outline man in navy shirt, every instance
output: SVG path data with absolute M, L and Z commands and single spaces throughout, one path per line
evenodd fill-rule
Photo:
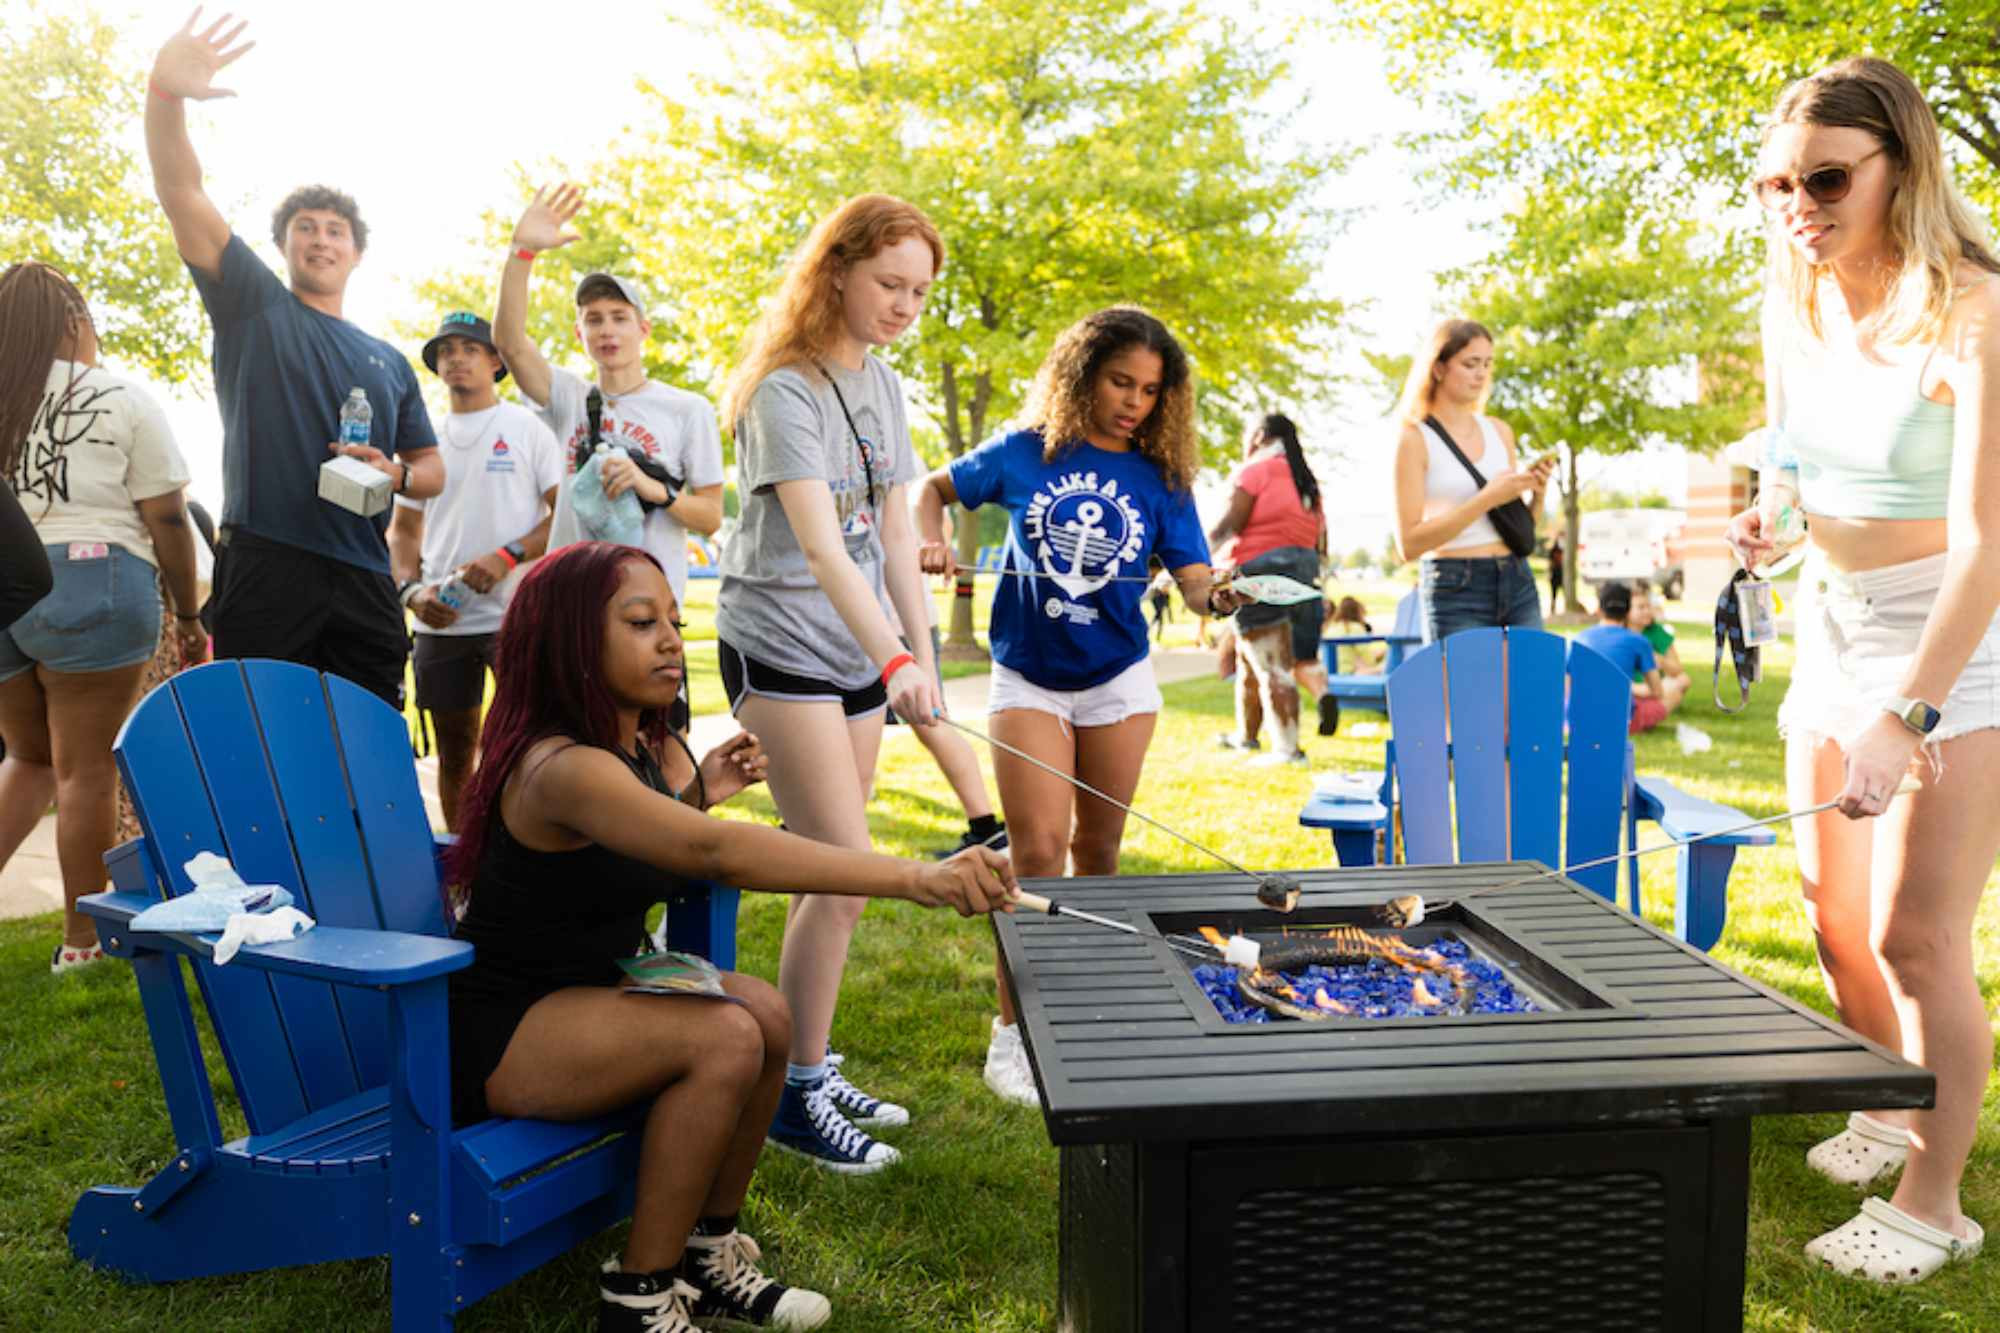
M 1633 602 L 1630 586 L 1614 581 L 1601 585 L 1598 591 L 1600 622 L 1576 635 L 1576 642 L 1597 651 L 1618 666 L 1634 683 L 1630 732 L 1635 735 L 1662 723 L 1679 702 L 1685 686 L 1663 681 L 1654 650 L 1645 637 L 1626 626 Z
M 191 22 L 161 49 L 153 69 L 144 123 L 155 189 L 213 324 L 216 389 L 224 427 L 224 504 L 212 606 L 216 657 L 277 657 L 343 675 L 400 707 L 408 648 L 406 623 L 391 580 L 384 513 L 368 519 L 317 498 L 318 469 L 332 451 L 348 453 L 391 477 L 396 494 L 419 500 L 439 493 L 446 477 L 415 377 L 403 353 L 341 318 L 345 287 L 366 246 L 367 232 L 352 198 L 322 186 L 296 189 L 273 214 L 273 239 L 286 257 L 287 285 L 232 230 L 202 188 L 202 172 L 187 132 L 184 102 L 232 95 L 212 83 L 217 73 L 249 48 L 234 45 L 245 25 L 223 31 L 225 19 L 198 33 Z M 340 407 L 356 387 L 365 393 L 372 410 L 372 444 L 337 447 Z

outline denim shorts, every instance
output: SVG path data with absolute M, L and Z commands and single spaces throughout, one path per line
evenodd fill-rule
M 1540 595 L 1526 558 L 1509 555 L 1497 557 L 1428 557 L 1422 561 L 1422 600 L 1427 622 L 1429 640 L 1436 641 L 1463 630 L 1492 627 L 1543 628 Z
M 1800 574 L 1794 613 L 1797 651 L 1789 685 L 1777 718 L 1782 735 L 1851 745 L 1899 692 L 1944 581 L 1946 554 L 1851 574 L 1833 569 L 1813 547 Z M 1938 703 L 1943 717 L 1926 745 L 1934 751 L 1935 744 L 1974 731 L 2000 727 L 2000 615 L 1986 629 L 1947 697 Z
M 1322 598 L 1288 605 L 1248 603 L 1235 613 L 1236 628 L 1241 632 L 1278 624 L 1287 625 L 1294 662 L 1310 664 L 1317 662 L 1325 602 Z M 1282 547 L 1265 552 L 1244 563 L 1239 572 L 1245 575 L 1270 573 L 1283 575 L 1309 585 L 1317 585 L 1320 564 L 1317 552 L 1308 548 Z
M 155 566 L 115 544 L 66 543 L 45 547 L 53 574 L 53 590 L 0 635 L 0 681 L 10 680 L 36 665 L 67 674 L 112 670 L 145 662 L 154 654 L 161 626 L 162 605 Z

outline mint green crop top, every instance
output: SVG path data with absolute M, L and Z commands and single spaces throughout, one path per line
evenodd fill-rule
M 1787 339 L 1780 373 L 1784 416 L 1781 448 L 1798 460 L 1801 504 L 1807 513 L 1842 518 L 1926 519 L 1947 516 L 1954 432 L 1954 407 L 1926 398 L 1921 384 L 1928 348 L 1903 349 L 1888 363 L 1870 360 L 1851 347 L 1834 349 L 1800 330 Z

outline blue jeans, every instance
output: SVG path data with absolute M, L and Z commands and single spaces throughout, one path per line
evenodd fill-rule
M 1463 630 L 1491 627 L 1543 628 L 1543 619 L 1539 595 L 1526 558 L 1513 557 L 1431 558 L 1422 561 L 1422 598 L 1430 639 L 1436 641 Z
M 87 543 L 49 544 L 46 549 L 54 577 L 53 591 L 0 635 L 0 681 L 9 680 L 38 664 L 60 673 L 84 673 L 116 669 L 146 662 L 154 653 L 161 627 L 161 604 L 157 571 L 150 563 L 116 545 L 104 545 L 104 554 L 87 553 Z

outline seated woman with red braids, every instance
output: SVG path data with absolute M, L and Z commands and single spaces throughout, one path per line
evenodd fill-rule
M 685 667 L 674 597 L 656 560 L 639 549 L 594 543 L 565 547 L 524 577 L 498 634 L 496 694 L 482 731 L 482 762 L 463 796 L 461 836 L 447 873 L 462 912 L 455 935 L 476 945 L 473 965 L 451 977 L 450 1014 L 454 1119 L 496 1115 L 573 1121 L 648 1102 L 633 1222 L 623 1255 L 603 1268 L 598 1329 L 688 1333 L 712 1318 L 782 1329 L 817 1328 L 831 1316 L 823 1296 L 777 1283 L 756 1270 L 757 1247 L 735 1227 L 785 1076 L 791 1016 L 779 992 L 762 980 L 725 972 L 726 999 L 625 994 L 616 960 L 645 949 L 647 910 L 682 893 L 687 880 L 714 879 L 745 889 L 901 898 L 970 915 L 1007 907 L 1015 891 L 1007 858 L 978 846 L 942 862 L 908 862 L 793 836 L 773 827 L 711 819 L 700 811 L 761 777 L 763 755 L 754 736 L 740 735 L 707 755 L 677 793 L 659 758 Z

